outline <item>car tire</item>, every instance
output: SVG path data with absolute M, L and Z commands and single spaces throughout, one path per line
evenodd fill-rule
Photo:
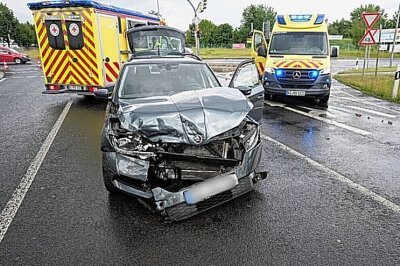
M 111 194 L 115 194 L 119 192 L 118 189 L 114 186 L 112 182 L 114 174 L 109 168 L 105 157 L 105 154 L 103 153 L 102 165 L 102 169 L 103 179 L 104 185 L 107 191 Z
M 327 95 L 319 99 L 319 103 L 323 104 L 327 104 L 329 100 L 330 96 L 330 94 Z
M 19 58 L 15 58 L 14 61 L 14 63 L 19 64 L 23 63 L 21 62 L 23 61 Z
M 267 100 L 273 100 L 274 98 L 273 94 L 268 92 L 265 92 L 264 99 Z

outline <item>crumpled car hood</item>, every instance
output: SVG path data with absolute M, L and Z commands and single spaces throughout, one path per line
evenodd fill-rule
M 192 144 L 198 145 L 207 143 L 210 139 L 238 126 L 252 109 L 253 105 L 239 90 L 230 88 L 212 88 L 210 89 L 188 91 L 168 96 L 126 100 L 122 100 L 118 114 L 119 119 L 123 128 L 141 135 L 153 142 Z

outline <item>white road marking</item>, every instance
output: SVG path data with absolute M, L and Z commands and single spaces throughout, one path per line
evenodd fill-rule
M 1 243 L 9 227 L 12 222 L 28 191 L 33 181 L 51 146 L 67 114 L 71 107 L 73 100 L 69 100 L 64 109 L 45 140 L 33 161 L 31 163 L 20 183 L 5 206 L 0 215 L 0 243 Z
M 381 204 L 385 207 L 389 209 L 398 214 L 400 214 L 400 206 L 399 206 L 387 199 L 381 196 L 359 184 L 353 181 L 339 173 L 327 167 L 289 147 L 274 139 L 264 135 L 262 135 L 262 138 L 268 141 L 273 143 L 283 150 L 291 154 L 304 160 L 313 166 L 325 172 L 330 174 L 333 179 L 353 189 L 375 201 Z
M 277 103 L 273 103 L 269 101 L 265 101 L 267 104 L 273 107 L 277 107 L 275 106 L 281 107 L 285 109 L 314 119 L 317 120 L 324 122 L 330 125 L 333 125 L 340 128 L 348 130 L 361 135 L 366 136 L 371 134 L 371 132 L 350 126 L 343 123 L 337 122 L 336 121 L 321 117 L 319 115 L 315 115 L 308 113 L 289 107 L 284 104 Z
M 386 107 L 370 102 L 369 101 L 361 100 L 358 98 L 354 97 L 348 98 L 350 97 L 343 97 L 335 96 L 331 95 L 331 96 L 341 100 L 345 100 L 355 102 L 369 105 L 385 110 L 397 113 L 400 113 L 400 111 L 398 110 L 396 110 Z
M 371 132 L 367 131 L 357 128 L 338 122 L 318 116 L 314 115 L 304 112 L 298 110 L 290 107 L 283 107 L 286 109 L 299 114 L 324 122 L 328 124 L 333 125 L 340 128 L 348 130 L 361 135 L 366 136 L 371 134 Z
M 346 107 L 351 108 L 357 110 L 362 111 L 373 114 L 380 116 L 391 118 L 397 118 L 397 116 L 384 113 L 377 111 L 372 110 L 359 107 L 355 106 L 348 106 Z
M 0 80 L 0 83 L 6 80 L 8 78 L 4 78 Z
M 27 76 L 25 77 L 11 77 L 14 79 L 18 79 L 33 78 L 38 78 L 43 76 Z

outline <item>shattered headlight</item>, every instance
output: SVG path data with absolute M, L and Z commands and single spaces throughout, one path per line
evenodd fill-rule
M 143 139 L 140 135 L 136 135 L 132 136 L 128 136 L 120 138 L 115 138 L 114 141 L 114 147 L 117 152 L 123 154 L 127 155 L 134 156 L 143 160 L 147 159 L 154 156 L 154 153 L 150 152 L 147 152 L 150 147 L 154 147 L 154 145 L 147 143 Z
M 260 131 L 259 127 L 256 127 L 250 131 L 245 137 L 244 135 L 243 142 L 244 146 L 247 151 L 250 150 L 251 150 L 258 144 L 260 137 Z

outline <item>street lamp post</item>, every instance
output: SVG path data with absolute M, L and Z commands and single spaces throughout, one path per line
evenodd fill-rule
M 396 25 L 394 35 L 393 43 L 391 51 L 390 66 L 391 67 L 392 67 L 394 58 L 395 44 L 396 46 L 397 33 L 400 17 L 400 4 L 399 2 L 399 7 L 397 17 Z
M 196 28 L 195 29 L 195 41 L 196 51 L 196 55 L 199 56 L 199 39 L 198 32 L 200 19 L 197 14 L 197 11 L 193 4 L 190 0 L 187 0 L 188 2 L 191 6 L 194 12 L 195 16 L 193 20 L 193 24 L 194 23 Z

